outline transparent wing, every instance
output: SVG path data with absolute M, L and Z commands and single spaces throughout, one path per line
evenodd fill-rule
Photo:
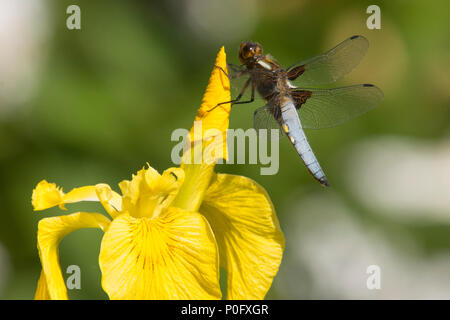
M 301 61 L 287 69 L 288 77 L 295 86 L 303 87 L 306 85 L 311 85 L 326 84 L 334 82 L 348 74 L 359 64 L 366 52 L 369 46 L 368 40 L 364 36 L 357 35 L 349 38 L 327 52 L 318 56 Z
M 271 129 L 275 129 L 279 130 L 278 138 L 284 134 L 280 127 L 279 122 L 274 118 L 280 116 L 276 110 L 280 110 L 273 107 L 270 103 L 266 104 L 266 105 L 255 110 L 253 120 L 253 127 L 259 132 L 260 129 L 267 129 L 269 135 Z
M 301 105 L 298 111 L 302 126 L 307 129 L 317 129 L 333 127 L 344 123 L 349 120 L 365 113 L 380 103 L 383 99 L 383 92 L 378 87 L 368 84 L 357 85 L 345 87 L 329 89 L 307 89 L 294 91 L 292 94 L 293 99 L 296 101 L 296 95 L 303 96 L 305 92 L 311 92 L 310 96 L 303 104 L 297 102 L 296 106 Z

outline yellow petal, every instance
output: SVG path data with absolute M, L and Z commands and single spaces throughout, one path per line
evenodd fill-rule
M 114 219 L 104 236 L 102 242 L 99 262 L 102 273 L 102 286 L 111 299 L 219 299 L 221 295 L 219 284 L 218 259 L 218 254 L 215 240 L 209 225 L 205 218 L 197 213 L 183 211 L 175 208 L 169 208 L 156 218 L 135 218 L 128 214 L 123 214 Z
M 85 186 L 83 187 L 75 188 L 66 194 L 64 196 L 62 200 L 64 204 L 69 203 L 74 203 L 82 201 L 99 201 L 99 200 L 96 193 L 96 187 L 94 186 Z
M 41 271 L 40 277 L 38 281 L 37 289 L 36 290 L 34 299 L 37 300 L 49 300 L 51 299 L 48 291 L 45 275 L 43 271 Z
M 216 107 L 218 103 L 226 102 L 231 100 L 229 79 L 223 71 L 227 72 L 226 57 L 224 48 L 222 47 L 216 59 L 216 62 L 214 67 L 200 107 L 189 135 L 190 139 L 188 149 L 183 155 L 181 167 L 185 173 L 185 181 L 174 201 L 174 205 L 180 208 L 190 211 L 197 211 L 203 198 L 205 191 L 209 184 L 215 163 L 218 158 L 227 158 L 226 141 L 226 131 L 229 125 L 229 117 L 231 106 L 229 103 Z M 197 130 L 198 124 L 201 124 L 201 129 Z M 204 152 L 206 156 L 205 159 L 201 159 Z M 197 154 L 200 154 L 200 161 L 198 161 Z M 214 152 L 207 152 L 208 148 Z M 203 143 L 199 143 L 203 139 Z
M 184 180 L 184 171 L 179 168 L 170 168 L 165 170 L 161 176 L 156 170 L 149 166 L 148 169 L 143 168 L 135 175 L 133 175 L 131 181 L 124 180 L 119 185 L 122 191 L 123 197 L 123 211 L 137 218 L 142 217 L 156 217 L 165 208 L 169 206 L 174 199 L 178 191 Z
M 83 228 L 100 228 L 104 230 L 108 227 L 110 220 L 103 215 L 98 213 L 93 213 L 79 212 L 70 215 L 46 218 L 39 221 L 38 228 L 38 248 L 43 270 L 43 274 L 39 281 L 36 296 L 41 297 L 45 297 L 45 289 L 48 290 L 48 294 L 51 299 L 67 299 L 67 292 L 59 264 L 58 247 L 60 240 L 71 232 Z M 46 288 L 42 282 L 46 280 Z
M 32 205 L 35 211 L 44 210 L 51 207 L 58 205 L 62 202 L 62 198 L 64 194 L 59 186 L 58 188 L 55 183 L 49 183 L 45 180 L 41 180 L 43 181 L 39 182 L 33 191 L 32 196 Z
M 177 192 L 180 187 L 184 182 L 184 171 L 180 168 L 170 168 L 164 171 L 156 186 L 155 191 L 160 194 L 166 194 L 173 195 Z
M 86 201 L 100 201 L 108 212 L 113 215 L 118 213 L 116 212 L 121 210 L 121 198 L 119 194 L 115 192 L 106 184 L 99 184 L 95 186 L 86 186 L 72 189 L 71 191 L 66 194 L 63 192 L 61 187 L 59 187 L 54 183 L 49 183 L 45 180 L 42 180 L 33 191 L 32 198 L 32 204 L 35 211 L 44 210 L 59 205 L 63 210 L 65 204 Z
M 105 209 L 112 218 L 116 217 L 122 209 L 122 197 L 117 193 L 113 191 L 109 185 L 105 184 L 97 184 L 95 187 L 96 195 L 99 200 Z
M 204 133 L 209 129 L 217 129 L 225 136 L 227 130 L 229 126 L 229 116 L 231 108 L 231 104 L 229 103 L 215 107 L 220 103 L 231 101 L 230 88 L 230 82 L 228 77 L 224 72 L 228 73 L 224 47 L 222 47 L 219 52 L 216 59 L 215 65 L 212 71 L 200 108 L 198 109 L 195 121 L 201 121 L 202 131 Z M 194 141 L 194 132 L 195 126 L 193 126 L 190 133 L 191 141 Z
M 245 177 L 218 173 L 208 189 L 199 211 L 207 217 L 218 243 L 220 256 L 220 263 L 227 271 L 227 299 L 263 299 L 268 291 L 280 265 L 284 248 L 284 238 L 273 206 L 269 197 L 263 188 L 252 180 Z
M 211 111 L 218 103 L 226 102 L 231 100 L 230 93 L 230 84 L 228 76 L 224 73 L 228 73 L 226 59 L 226 55 L 224 47 L 222 47 L 219 52 L 206 90 L 202 102 L 201 106 L 197 113 L 195 120 L 203 122 L 203 129 L 213 128 L 218 129 L 224 132 L 228 129 L 229 120 L 229 116 L 231 108 L 231 104 L 223 104 Z
M 212 175 L 214 171 L 214 166 L 210 165 L 196 164 L 192 164 L 188 165 L 184 165 L 183 167 L 185 174 L 185 181 L 183 185 L 180 189 L 172 205 L 188 211 L 197 211 L 202 201 L 207 188 L 210 182 Z

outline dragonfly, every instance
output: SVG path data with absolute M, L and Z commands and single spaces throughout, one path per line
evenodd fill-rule
M 269 54 L 263 54 L 262 46 L 255 42 L 242 42 L 239 49 L 239 59 L 242 65 L 228 64 L 228 74 L 223 70 L 231 80 L 236 79 L 244 79 L 245 81 L 236 98 L 230 101 L 220 103 L 212 109 L 224 103 L 239 104 L 252 103 L 255 99 L 255 91 L 265 101 L 265 105 L 255 110 L 253 118 L 253 126 L 256 130 L 263 129 L 281 129 L 282 134 L 286 135 L 303 161 L 307 169 L 318 182 L 325 186 L 329 186 L 327 179 L 308 141 L 303 129 L 318 129 L 334 127 L 365 113 L 380 103 L 383 98 L 383 93 L 380 88 L 372 84 L 361 84 L 328 89 L 310 88 L 319 85 L 330 84 L 340 79 L 349 73 L 359 64 L 369 47 L 369 42 L 364 36 L 355 35 L 342 42 L 327 52 L 311 58 L 303 60 L 285 69 Z M 246 100 L 241 98 L 250 90 L 250 98 Z

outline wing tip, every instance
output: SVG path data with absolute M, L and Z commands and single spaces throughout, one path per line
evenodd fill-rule
M 363 48 L 360 49 L 363 50 L 364 54 L 368 49 L 369 45 L 369 42 L 367 38 L 362 35 L 354 35 L 352 36 L 348 39 L 352 42 L 356 40 L 359 40 L 359 42 L 364 42 L 365 44 Z
M 352 36 L 348 39 L 353 40 L 359 39 L 363 40 L 367 40 L 368 41 L 366 37 L 362 35 L 354 35 Z
M 384 94 L 382 90 L 378 87 L 377 86 L 372 84 L 367 84 L 367 83 L 362 85 L 363 87 L 367 87 L 374 88 L 378 93 L 381 98 L 381 100 L 384 99 Z

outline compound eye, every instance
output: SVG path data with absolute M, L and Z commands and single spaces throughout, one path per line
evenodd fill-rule
M 257 52 L 257 45 L 256 47 L 255 43 L 249 42 L 242 42 L 240 48 L 239 57 L 241 61 L 241 62 L 246 63 L 244 62 L 252 58 Z
M 245 58 L 249 58 L 253 56 L 255 52 L 255 47 L 252 45 L 248 45 L 247 47 L 246 45 L 244 56 L 245 54 Z

